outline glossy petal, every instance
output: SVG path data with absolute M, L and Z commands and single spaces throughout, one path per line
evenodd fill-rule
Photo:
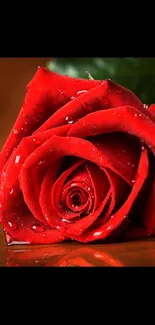
M 105 239 L 111 235 L 113 231 L 117 229 L 124 221 L 128 216 L 130 212 L 131 208 L 141 189 L 148 175 L 149 165 L 148 157 L 146 148 L 144 149 L 141 154 L 140 162 L 139 165 L 137 173 L 137 178 L 135 183 L 131 191 L 131 192 L 126 201 L 119 210 L 115 213 L 113 215 L 105 224 L 101 225 L 95 229 L 94 230 L 94 226 L 88 229 L 79 236 L 72 236 L 74 240 L 78 240 L 81 242 L 89 242 L 94 241 L 98 239 Z
M 46 69 L 39 67 L 37 72 L 32 80 L 27 87 L 27 91 L 25 99 L 19 114 L 15 123 L 0 154 L 0 170 L 1 170 L 12 152 L 13 148 L 17 146 L 23 138 L 29 136 L 36 130 L 56 111 L 64 105 L 71 100 L 71 97 L 76 95 L 78 91 L 85 89 L 88 90 L 100 84 L 100 81 L 79 79 L 75 79 L 67 76 L 63 76 Z

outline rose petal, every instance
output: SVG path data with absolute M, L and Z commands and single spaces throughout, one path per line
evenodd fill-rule
M 88 115 L 84 118 L 80 120 L 73 125 L 71 127 L 68 133 L 68 136 L 74 136 L 80 138 L 84 138 L 96 135 L 114 132 L 125 132 L 136 136 L 147 144 L 155 155 L 155 125 L 152 120 L 142 113 L 139 113 L 139 111 L 133 107 L 129 106 L 123 106 L 123 107 L 95 112 Z M 84 129 L 83 124 L 86 124 Z M 148 110 L 145 111 L 148 112 Z
M 27 91 L 25 99 L 22 107 L 18 117 L 14 125 L 12 130 L 9 135 L 0 155 L 0 170 L 4 165 L 9 157 L 14 147 L 18 145 L 23 138 L 30 135 L 36 130 L 57 110 L 71 100 L 71 97 L 76 95 L 78 91 L 83 89 L 88 90 L 100 84 L 100 81 L 80 79 L 75 79 L 67 76 L 63 76 L 44 68 L 40 67 L 32 80 L 27 87 Z
M 59 222 L 61 221 L 59 214 L 59 205 L 58 207 L 59 202 L 59 198 L 61 194 L 62 190 L 62 187 L 67 176 L 75 169 L 79 166 L 85 162 L 81 161 L 75 165 L 65 172 L 61 178 L 62 180 L 62 184 L 59 183 L 58 190 L 57 188 L 56 194 L 57 198 L 54 198 L 53 203 L 52 205 L 52 201 L 51 196 L 51 192 L 54 185 L 56 188 L 57 181 L 55 184 L 56 177 L 53 177 L 53 166 L 48 170 L 44 178 L 41 189 L 39 202 L 43 213 L 50 226 L 54 227 L 59 226 Z M 58 166 L 56 162 L 54 166 Z M 65 224 L 63 224 L 62 227 L 65 227 Z
M 132 185 L 132 182 L 136 173 L 139 161 L 140 155 L 140 144 L 138 139 L 133 136 L 127 134 L 117 133 L 106 134 L 97 136 L 92 138 L 91 136 L 89 139 L 112 164 L 114 168 L 116 173 L 130 185 Z
M 44 131 L 44 130 L 58 126 L 64 125 L 64 123 L 72 123 L 83 117 L 88 114 L 97 110 L 102 110 L 106 108 L 112 108 L 119 107 L 125 105 L 130 105 L 135 107 L 143 112 L 144 111 L 143 105 L 140 101 L 136 96 L 136 95 L 129 90 L 109 80 L 106 80 L 100 83 L 95 85 L 97 86 L 88 91 L 90 92 L 85 93 L 78 98 L 75 98 L 73 101 L 69 102 L 51 116 L 36 132 Z M 147 114 L 152 117 L 151 111 Z M 155 117 L 154 120 L 155 122 Z
M 139 193 L 148 175 L 149 165 L 147 150 L 145 149 L 141 152 L 141 156 L 138 169 L 136 182 L 135 183 L 128 198 L 124 204 L 122 206 L 106 223 L 95 229 L 94 230 L 94 226 L 88 229 L 79 236 L 77 236 L 73 235 L 72 238 L 81 242 L 89 242 L 94 241 L 98 239 L 105 239 L 112 234 L 112 232 L 116 229 L 120 227 L 120 226 L 128 216 L 133 204 Z

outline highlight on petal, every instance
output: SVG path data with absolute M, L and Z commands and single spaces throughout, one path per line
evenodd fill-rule
M 80 79 L 75 79 L 67 76 L 63 76 L 44 68 L 39 67 L 37 72 L 32 80 L 28 85 L 26 95 L 22 107 L 15 123 L 4 145 L 0 154 L 0 170 L 1 170 L 15 147 L 17 147 L 21 140 L 25 137 L 29 136 L 41 126 L 52 114 L 63 106 L 68 102 L 72 100 L 71 97 L 76 95 L 78 91 L 85 89 L 85 90 L 89 90 L 94 87 L 100 84 L 100 81 Z

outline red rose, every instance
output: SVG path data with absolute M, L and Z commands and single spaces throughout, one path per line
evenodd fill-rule
M 154 164 L 155 142 L 155 125 L 154 104 L 148 110 L 131 91 L 109 80 L 102 81 L 75 79 L 57 74 L 40 67 L 33 80 L 29 83 L 24 103 L 16 122 L 0 154 L 0 220 L 5 230 L 7 242 L 51 243 L 72 239 L 82 242 L 90 242 L 99 239 L 115 238 L 120 239 L 123 234 L 127 237 L 153 234 L 155 227 L 155 195 Z

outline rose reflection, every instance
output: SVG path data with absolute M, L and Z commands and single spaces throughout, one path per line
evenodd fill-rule
M 103 251 L 103 246 L 102 248 L 98 247 L 84 246 L 81 247 L 72 245 L 68 246 L 69 245 L 56 245 L 40 247 L 37 246 L 22 248 L 21 249 L 17 248 L 8 249 L 7 253 L 6 266 L 11 267 L 29 266 L 30 267 L 51 267 L 49 266 L 58 267 L 86 267 L 103 266 L 107 266 L 120 267 L 125 265 L 113 256 L 108 254 Z

